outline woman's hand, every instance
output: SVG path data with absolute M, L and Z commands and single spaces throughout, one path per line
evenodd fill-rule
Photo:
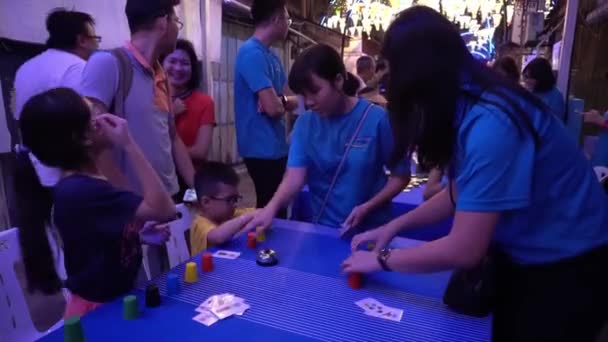
M 375 246 L 373 250 L 374 252 L 378 252 L 387 246 L 396 234 L 396 232 L 388 225 L 380 227 L 354 236 L 351 242 L 351 248 L 354 253 L 360 245 L 366 242 L 372 242 Z
M 270 226 L 272 222 L 276 215 L 276 210 L 273 209 L 267 206 L 252 213 L 252 218 L 249 218 L 249 221 L 242 230 L 247 232 L 255 230 L 257 235 L 265 232 Z
M 583 122 L 588 123 L 598 126 L 603 126 L 606 120 L 605 120 L 603 116 L 599 111 L 595 110 L 590 110 L 590 111 L 582 113 L 583 117 Z
M 360 273 L 368 273 L 373 272 L 380 271 L 382 268 L 378 260 L 378 252 L 362 251 L 356 251 L 340 265 L 343 271 L 349 273 L 353 272 Z
M 342 225 L 343 229 L 342 233 L 344 233 L 356 226 L 360 225 L 371 210 L 367 203 L 365 203 L 355 207 Z
M 186 107 L 184 103 L 180 98 L 176 98 L 173 102 L 172 107 L 173 105 L 173 112 L 176 117 L 186 111 Z
M 153 224 L 145 226 L 140 231 L 140 240 L 144 243 L 150 245 L 161 245 L 167 242 L 171 234 L 170 230 L 169 225 L 165 224 L 161 225 Z

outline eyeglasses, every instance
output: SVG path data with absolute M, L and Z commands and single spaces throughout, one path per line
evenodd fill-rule
M 242 196 L 240 195 L 233 195 L 235 196 L 231 196 L 224 198 L 220 198 L 212 196 L 209 196 L 209 198 L 219 201 L 223 201 L 231 205 L 236 205 L 242 198 Z
M 101 36 L 93 35 L 87 35 L 88 38 L 94 39 L 99 43 L 101 43 L 102 39 L 102 37 Z

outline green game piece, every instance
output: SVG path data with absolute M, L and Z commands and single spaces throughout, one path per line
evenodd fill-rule
M 81 323 L 79 316 L 74 316 L 64 321 L 64 342 L 84 342 L 85 339 Z
M 128 295 L 130 296 L 126 296 L 123 300 L 123 318 L 126 320 L 132 320 L 138 318 L 139 314 L 139 310 L 136 296 L 132 295 Z

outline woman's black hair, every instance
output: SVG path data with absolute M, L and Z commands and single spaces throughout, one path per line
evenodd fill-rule
M 471 105 L 481 101 L 500 107 L 523 133 L 530 133 L 538 143 L 537 134 L 527 114 L 520 103 L 522 99 L 540 108 L 545 108 L 540 101 L 520 86 L 509 81 L 478 61 L 470 54 L 455 25 L 436 11 L 424 6 L 415 6 L 401 12 L 389 28 L 385 36 L 382 56 L 389 62 L 390 75 L 388 79 L 388 109 L 396 143 L 391 160 L 393 164 L 402 160 L 416 150 L 420 164 L 427 168 L 437 167 L 444 168 L 453 165 L 457 132 L 457 116 L 465 114 L 464 110 L 457 111 L 459 100 L 464 99 Z M 482 94 L 490 91 L 503 101 L 493 102 L 483 98 Z
M 539 93 L 546 92 L 552 89 L 556 84 L 556 79 L 554 74 L 550 63 L 546 58 L 538 57 L 529 62 L 524 69 L 523 72 L 524 77 L 532 79 L 536 81 L 535 89 L 532 91 Z
M 93 162 L 86 147 L 91 124 L 91 113 L 86 103 L 76 92 L 67 88 L 56 88 L 37 95 L 27 101 L 22 110 L 19 123 L 24 145 L 45 165 L 66 170 L 77 170 L 84 165 Z M 55 293 L 61 289 L 61 284 L 54 267 L 53 257 L 45 229 L 50 222 L 52 200 L 51 191 L 41 185 L 27 153 L 21 152 L 17 154 L 16 190 L 17 194 L 19 237 L 29 291 L 39 290 L 47 294 Z
M 324 44 L 318 44 L 304 50 L 296 59 L 291 69 L 289 76 L 289 88 L 298 94 L 302 94 L 306 91 L 314 93 L 317 91 L 312 80 L 312 74 L 330 82 L 334 82 L 337 76 L 341 74 L 344 79 L 344 84 L 343 89 L 348 96 L 355 96 L 359 87 L 359 82 L 354 75 L 347 73 L 346 68 L 338 52 L 331 46 Z
M 504 75 L 512 81 L 518 83 L 520 79 L 520 73 L 516 62 L 512 57 L 506 56 L 497 59 L 493 65 L 493 69 Z
M 193 45 L 190 41 L 183 39 L 178 39 L 176 45 L 176 50 L 181 50 L 185 52 L 188 56 L 190 61 L 191 67 L 191 76 L 189 80 L 186 85 L 189 91 L 194 90 L 199 88 L 201 80 L 202 74 L 200 65 Z M 165 54 L 161 59 L 162 63 L 169 56 Z

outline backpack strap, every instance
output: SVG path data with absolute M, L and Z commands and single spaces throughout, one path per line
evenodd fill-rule
M 113 103 L 109 111 L 120 117 L 125 117 L 125 102 L 131 88 L 133 79 L 133 69 L 130 58 L 124 48 L 116 48 L 109 51 L 116 59 L 118 63 L 118 86 L 115 94 Z

